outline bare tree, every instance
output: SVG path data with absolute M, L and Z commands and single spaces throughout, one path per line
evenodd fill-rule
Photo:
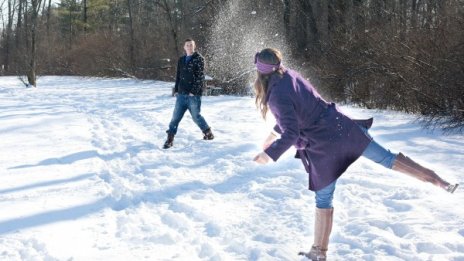
M 31 0 L 31 6 L 30 13 L 31 11 L 30 26 L 30 46 L 28 46 L 29 52 L 29 66 L 27 76 L 29 85 L 36 87 L 37 83 L 37 41 L 38 31 L 37 33 L 38 25 L 38 18 L 41 4 L 42 0 Z
M 9 72 L 11 52 L 11 42 L 13 34 L 13 21 L 15 13 L 16 0 L 8 0 L 8 7 L 6 31 L 5 40 L 4 61 L 4 68 L 3 68 L 5 72 Z
M 156 4 L 163 10 L 168 22 L 169 30 L 170 31 L 173 42 L 173 49 L 175 53 L 176 56 L 179 56 L 181 53 L 178 46 L 180 42 L 179 41 L 179 29 L 178 18 L 180 10 L 176 7 L 176 2 L 178 1 L 173 1 L 173 5 L 169 4 L 169 0 L 161 0 L 159 1 L 155 1 L 155 5 Z
M 83 17 L 84 29 L 85 33 L 87 31 L 88 23 L 88 12 L 87 14 L 88 9 L 87 0 L 84 0 L 82 1 L 83 5 Z
M 132 5 L 133 0 L 127 0 L 128 15 L 129 21 L 128 19 L 129 25 L 129 35 L 130 33 L 129 50 L 130 66 L 132 73 L 133 73 L 135 69 L 135 34 L 134 30 L 133 11 L 133 3 Z

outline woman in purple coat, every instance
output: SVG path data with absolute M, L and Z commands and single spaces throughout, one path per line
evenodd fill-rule
M 254 159 L 257 163 L 265 164 L 271 160 L 276 161 L 287 150 L 292 146 L 296 146 L 297 154 L 309 175 L 309 189 L 315 192 L 316 207 L 315 216 L 314 242 L 309 252 L 300 254 L 305 256 L 312 260 L 326 260 L 329 238 L 332 229 L 333 211 L 332 202 L 336 181 L 352 163 L 362 155 L 386 167 L 409 175 L 423 181 L 429 182 L 446 190 L 452 194 L 459 184 L 453 185 L 440 178 L 435 172 L 420 165 L 401 153 L 394 154 L 376 143 L 368 133 L 373 120 L 355 120 L 351 119 L 339 111 L 334 103 L 328 103 L 319 95 L 315 88 L 298 73 L 282 66 L 282 55 L 277 49 L 267 48 L 256 54 L 255 63 L 258 74 L 255 82 L 256 104 L 264 118 L 269 108 L 275 118 L 277 123 L 273 131 L 265 141 L 263 147 L 264 151 L 258 154 Z

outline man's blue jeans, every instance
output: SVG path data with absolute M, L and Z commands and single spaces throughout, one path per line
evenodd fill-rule
M 204 133 L 209 127 L 204 118 L 200 115 L 201 105 L 201 96 L 192 96 L 188 95 L 178 94 L 176 98 L 176 102 L 174 110 L 170 124 L 167 133 L 175 135 L 177 132 L 178 126 L 184 115 L 187 109 L 189 111 L 193 120 Z
M 387 168 L 391 169 L 393 165 L 397 155 L 386 149 L 376 142 L 373 139 L 361 155 L 377 163 L 382 165 Z M 335 192 L 336 180 L 327 186 L 315 192 L 316 208 L 331 208 L 334 206 L 332 205 L 334 190 Z M 366 134 L 370 136 L 366 128 L 360 127 Z

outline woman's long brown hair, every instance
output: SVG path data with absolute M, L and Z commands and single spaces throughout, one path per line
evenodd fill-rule
M 254 88 L 256 97 L 255 103 L 263 118 L 266 118 L 267 110 L 268 112 L 267 97 L 269 89 L 269 80 L 273 75 L 277 74 L 281 77 L 283 74 L 283 69 L 281 68 L 269 74 L 263 74 L 257 71 L 257 77 L 254 84 Z M 257 57 L 260 62 L 268 64 L 279 64 L 282 60 L 282 56 L 281 52 L 276 49 L 272 48 L 267 48 L 259 52 Z

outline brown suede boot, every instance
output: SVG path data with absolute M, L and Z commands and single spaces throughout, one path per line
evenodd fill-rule
M 393 165 L 392 169 L 406 174 L 425 182 L 429 182 L 437 186 L 442 188 L 451 193 L 455 191 L 459 184 L 452 185 L 444 180 L 440 177 L 433 171 L 422 166 L 403 154 L 399 153 Z
M 332 228 L 333 220 L 333 208 L 328 209 L 324 209 L 316 208 L 315 215 L 314 243 L 310 251 L 306 253 L 304 252 L 300 252 L 299 255 L 303 255 L 309 259 L 313 261 L 326 261 L 327 257 L 326 253 L 328 249 L 329 239 Z

